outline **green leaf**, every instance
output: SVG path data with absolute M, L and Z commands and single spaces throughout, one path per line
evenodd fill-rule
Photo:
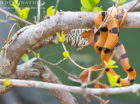
M 123 86 L 119 83 L 117 83 L 117 80 L 121 77 L 117 75 L 118 76 L 113 76 L 111 73 L 107 72 L 107 76 L 110 84 L 112 86 L 110 87 L 115 87 L 116 86 L 120 87 Z
M 119 68 L 118 67 L 118 66 L 114 64 L 117 63 L 113 60 L 111 60 L 107 63 L 108 62 L 104 61 L 105 66 L 109 69 Z
M 29 56 L 26 54 L 25 54 L 20 58 L 25 62 L 29 60 Z
M 95 7 L 91 10 L 94 12 L 98 12 L 103 11 L 101 8 L 96 6 L 97 7 Z
M 81 10 L 82 11 L 92 12 L 92 9 L 90 9 L 84 8 L 82 5 Z
M 46 14 L 49 16 L 53 16 L 54 15 L 53 10 L 54 6 L 49 6 L 51 7 L 48 7 Z
M 20 5 L 18 2 L 18 0 L 14 0 L 11 5 L 12 6 L 14 7 L 17 12 L 20 11 L 19 5 Z
M 81 6 L 81 11 L 95 12 L 99 12 L 103 10 L 101 8 L 96 6 L 100 1 L 101 0 L 81 0 L 82 8 Z
M 20 3 L 19 5 L 18 0 L 16 0 L 12 1 L 12 5 L 11 3 L 12 7 L 14 5 L 17 7 L 19 7 Z
M 55 11 L 56 10 L 52 8 L 54 8 L 54 6 L 50 6 L 50 8 L 49 6 L 46 12 L 46 15 L 51 16 L 53 16 Z M 56 14 L 58 14 L 59 13 L 57 9 Z
M 18 0 L 14 0 L 11 5 L 14 7 L 20 17 L 21 18 L 25 20 L 28 18 L 28 13 L 29 15 L 30 8 L 27 7 L 22 9 L 22 11 L 19 6 Z
M 9 79 L 7 78 L 5 78 L 5 81 L 3 83 L 4 86 L 10 86 L 11 83 Z
M 59 42 L 62 43 L 65 41 L 65 36 L 64 32 L 61 32 L 61 37 L 60 35 L 57 31 L 56 34 L 58 37 Z
M 40 53 L 38 53 L 37 52 L 36 57 L 40 57 Z
M 19 0 L 14 0 L 14 5 L 15 3 L 18 7 L 20 5 L 18 1 Z
M 97 5 L 98 3 L 99 5 L 100 0 L 89 0 L 90 3 L 93 7 Z
M 31 8 L 26 7 L 26 8 L 21 9 L 23 10 L 19 10 L 17 11 L 19 15 L 22 19 L 27 20 L 30 9 Z
M 92 9 L 92 4 L 88 1 L 90 0 L 81 0 L 81 3 L 84 8 L 88 9 Z
M 32 50 L 33 55 L 37 58 L 41 57 L 40 56 L 40 53 L 36 53 L 36 52 Z
M 67 51 L 65 51 L 62 53 L 65 59 L 67 59 L 69 56 L 69 52 Z
M 34 52 L 36 58 L 40 57 L 40 53 L 38 53 Z
M 111 66 L 117 63 L 115 62 L 117 61 L 112 60 L 110 61 L 111 63 L 110 64 Z
M 3 54 L 5 50 L 3 48 L 0 53 L 2 53 Z

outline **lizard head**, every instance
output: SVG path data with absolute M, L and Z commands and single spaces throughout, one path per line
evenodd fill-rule
M 87 40 L 91 45 L 94 45 L 95 41 L 94 40 L 94 31 L 95 30 L 91 29 L 90 30 L 82 32 L 81 35 L 81 36 Z

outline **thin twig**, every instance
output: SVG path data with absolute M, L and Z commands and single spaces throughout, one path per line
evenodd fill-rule
M 118 7 L 119 10 L 124 9 L 128 10 L 130 7 L 133 7 L 131 6 L 137 2 L 137 0 L 131 0 L 131 1 L 126 3 L 123 5 Z M 131 12 L 135 10 L 140 9 L 140 3 L 138 3 L 133 9 L 132 11 L 131 9 Z M 129 10 L 129 12 L 130 12 L 130 11 Z
M 65 58 L 64 58 L 60 60 L 56 63 L 54 64 L 58 65 L 64 61 L 65 61 Z
M 41 4 L 41 0 L 38 0 L 38 4 L 37 15 L 37 22 L 36 20 L 37 23 L 40 22 L 40 12 Z
M 72 59 L 70 55 L 69 55 L 68 59 L 69 57 L 69 59 L 74 65 L 83 70 L 84 70 L 88 69 L 78 64 Z M 67 50 L 65 46 L 63 42 L 62 45 L 64 49 L 64 51 L 68 51 Z
M 51 53 L 43 58 L 44 59 L 46 59 L 51 56 L 57 55 L 57 54 L 61 52 L 54 52 L 52 53 Z
M 87 82 L 90 82 L 91 81 L 90 77 L 91 79 L 91 71 L 92 69 L 90 67 L 88 74 L 88 78 Z
M 78 78 L 76 79 L 72 77 L 68 76 L 68 80 L 69 79 L 74 82 L 82 84 L 82 83 Z
M 56 14 L 58 6 L 60 2 L 60 0 L 57 0 L 56 3 L 54 15 Z
M 85 84 L 81 82 L 82 86 L 81 87 L 83 90 L 83 96 L 88 100 L 86 101 L 90 102 L 90 99 L 87 97 L 90 96 L 86 94 L 85 89 L 88 87 L 86 86 L 85 85 Z M 104 104 L 104 100 L 100 97 L 97 96 L 93 94 L 90 94 L 91 97 L 95 98 L 101 102 L 101 104 Z M 87 83 L 92 81 L 90 80 L 91 74 L 91 67 L 88 72 L 88 78 Z
M 70 73 L 66 71 L 62 68 L 56 64 L 50 62 L 43 59 L 39 57 L 36 57 L 36 53 L 33 51 L 31 51 L 34 56 L 39 60 L 43 62 L 56 67 L 62 71 L 69 76 L 74 78 L 79 79 L 74 75 L 73 75 Z
M 14 28 L 16 24 L 17 23 L 14 23 L 11 28 L 10 30 L 6 41 L 9 42 L 9 41 L 12 36 L 14 32 Z
M 8 12 L 0 8 L 0 13 L 1 13 L 5 15 L 7 16 L 5 17 L 10 17 L 15 19 L 21 22 L 26 24 L 27 25 L 32 25 L 32 23 L 28 21 L 24 20 L 19 17 Z
M 36 58 L 39 59 L 41 61 L 51 65 L 56 67 L 62 71 L 69 76 L 74 78 L 78 79 L 76 76 L 66 71 L 62 68 L 56 64 L 50 62 L 40 58 Z
M 105 65 L 105 68 L 103 68 L 98 77 L 94 80 L 90 82 L 84 84 L 83 86 L 87 86 L 95 83 L 101 79 L 105 71 L 105 70 L 107 67 Z M 115 52 L 114 50 L 108 62 L 112 59 L 115 53 Z
M 135 3 L 127 10 L 128 12 L 133 11 L 135 6 L 140 2 L 140 0 L 137 0 L 136 3 Z
M 2 68 L 5 69 L 7 56 L 7 50 L 12 39 L 12 37 L 14 32 L 14 28 L 17 24 L 18 27 L 18 24 L 16 23 L 14 23 L 11 28 L 8 35 L 5 46 L 2 48 L 4 51 L 4 57 L 3 61 Z
M 100 101 L 100 104 L 108 104 L 104 102 L 106 102 L 106 101 L 102 99 L 102 98 L 98 96 L 93 94 L 89 94 L 88 96 L 90 96 L 94 98 L 95 98 Z
M 117 8 L 120 2 L 120 0 L 117 0 L 117 1 L 115 5 L 116 9 Z

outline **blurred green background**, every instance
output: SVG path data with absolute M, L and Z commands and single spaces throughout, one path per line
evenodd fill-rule
M 126 49 L 130 62 L 131 66 L 136 69 L 137 73 L 137 78 L 135 82 L 136 83 L 140 83 L 140 69 L 139 61 L 140 59 L 140 38 L 139 33 L 140 35 L 140 29 L 135 29 L 137 28 L 133 29 L 120 29 L 120 34 L 119 41 L 121 41 L 124 45 Z M 69 50 L 70 54 L 75 61 L 81 65 L 85 67 L 87 67 L 96 64 L 101 64 L 100 55 L 97 55 L 92 47 L 87 48 L 82 51 L 78 52 L 77 53 L 76 48 L 66 45 L 68 50 Z M 51 45 L 36 51 L 40 53 L 42 58 L 47 56 L 46 60 L 50 61 L 51 62 L 56 63 L 63 58 L 62 53 L 63 52 L 62 45 L 60 44 L 56 45 Z M 60 6 L 59 4 L 58 10 L 67 11 L 80 11 L 81 6 L 80 1 L 81 0 L 60 0 Z M 130 101 L 128 100 L 135 101 L 136 101 L 140 103 L 140 96 L 138 96 L 134 94 L 122 94 L 118 95 L 109 95 L 109 96 L 112 100 L 116 98 L 119 104 L 124 104 L 124 101 Z M 52 70 L 59 78 L 64 84 L 73 85 L 80 85 L 76 83 L 69 80 L 67 75 L 59 69 L 58 69 L 53 66 L 48 65 Z M 36 8 L 37 4 L 37 0 L 32 0 L 31 1 L 33 2 L 34 1 L 35 4 L 29 4 L 29 0 L 18 0 L 21 1 L 28 2 L 28 3 L 24 4 L 21 3 L 21 7 L 28 7 L 32 8 L 29 14 L 29 18 L 27 19 L 31 22 L 34 22 L 34 16 L 36 16 L 37 12 Z M 67 60 L 60 64 L 60 65 L 62 68 L 71 73 L 78 76 L 79 74 L 82 70 L 76 67 L 68 60 Z M 45 4 L 46 5 L 42 6 L 41 13 L 42 13 L 41 17 L 43 18 L 47 8 L 52 5 L 56 6 L 55 5 L 56 0 L 42 0 Z M 97 5 L 103 8 L 103 10 L 105 10 L 109 7 L 113 5 L 113 2 L 110 0 L 101 0 L 99 4 Z M 121 77 L 126 77 L 126 73 L 123 70 L 121 66 L 119 66 L 119 68 L 115 70 Z M 108 83 L 106 76 L 105 74 L 104 77 L 103 76 L 102 81 Z M 12 13 L 15 13 L 14 9 L 8 9 L 8 8 L 6 9 Z M 2 7 L 12 7 L 8 4 L 3 4 L 4 6 Z M 127 2 L 131 1 L 132 0 L 127 0 Z M 93 76 L 97 76 L 95 73 Z M 3 0 L 6 1 L 10 1 L 8 0 Z M 12 21 L 11 25 L 13 23 Z M 20 25 L 23 26 L 23 24 Z M 115 104 L 115 102 L 112 103 Z M 1 37 L 1 33 L 0 35 Z

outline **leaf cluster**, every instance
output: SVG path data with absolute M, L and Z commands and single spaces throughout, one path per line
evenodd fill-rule
M 18 1 L 19 0 L 13 0 L 11 6 L 13 6 L 17 13 L 18 13 L 19 17 L 25 20 L 27 20 L 30 9 L 29 7 L 26 7 L 22 9 L 19 7 L 20 5 Z
M 80 0 L 82 5 L 81 10 L 82 11 L 95 12 L 99 12 L 103 10 L 99 7 L 95 5 L 99 4 L 100 0 Z

